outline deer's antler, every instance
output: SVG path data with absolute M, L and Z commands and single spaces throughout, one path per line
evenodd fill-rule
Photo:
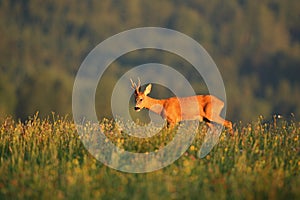
M 135 85 L 137 84 L 133 82 L 131 78 L 130 79 L 131 83 L 131 87 L 138 92 L 139 92 L 140 87 L 141 83 L 139 77 L 138 80 L 138 85 Z

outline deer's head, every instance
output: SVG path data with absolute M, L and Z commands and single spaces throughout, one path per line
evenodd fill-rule
M 148 99 L 148 96 L 146 96 L 150 93 L 152 85 L 150 83 L 142 93 L 140 90 L 140 80 L 137 81 L 139 81 L 138 84 L 136 84 L 130 79 L 132 86 L 132 88 L 136 91 L 134 92 L 135 100 L 136 104 L 134 108 L 137 112 L 146 107 Z

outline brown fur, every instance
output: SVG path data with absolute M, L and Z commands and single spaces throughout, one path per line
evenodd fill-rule
M 148 96 L 151 90 L 151 83 L 147 86 L 144 92 L 140 92 L 140 81 L 137 86 L 131 79 L 132 86 L 135 90 L 135 97 L 136 103 L 135 110 L 139 111 L 144 108 L 148 109 L 160 115 L 164 119 L 166 119 L 169 127 L 174 127 L 178 122 L 186 120 L 194 120 L 205 121 L 209 127 L 213 127 L 213 122 L 218 124 L 223 125 L 229 129 L 232 136 L 233 134 L 232 127 L 232 123 L 222 118 L 220 114 L 224 106 L 224 102 L 214 96 L 210 95 L 200 95 L 180 98 L 174 97 L 158 100 L 160 99 L 155 99 Z

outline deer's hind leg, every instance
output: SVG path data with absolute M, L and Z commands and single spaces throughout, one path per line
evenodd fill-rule
M 221 125 L 223 125 L 227 128 L 228 128 L 230 135 L 234 136 L 233 135 L 233 130 L 232 123 L 229 121 L 222 118 L 221 116 L 217 115 L 215 116 L 213 116 L 212 121 L 217 123 Z
M 218 124 L 223 125 L 227 128 L 229 129 L 230 136 L 231 135 L 233 135 L 233 131 L 232 124 L 230 121 L 226 120 L 220 116 L 220 114 L 223 108 L 223 106 L 220 106 L 219 109 L 214 108 L 213 110 L 211 104 L 208 104 L 205 108 L 205 117 L 209 122 L 207 123 L 209 127 L 213 126 L 212 122 L 214 122 Z

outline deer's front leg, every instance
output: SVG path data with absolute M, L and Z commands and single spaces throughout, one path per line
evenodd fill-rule
M 175 117 L 167 117 L 167 125 L 168 129 L 174 129 L 179 122 L 180 120 Z
M 167 121 L 167 128 L 169 129 L 173 129 L 175 127 L 176 123 L 169 121 Z

